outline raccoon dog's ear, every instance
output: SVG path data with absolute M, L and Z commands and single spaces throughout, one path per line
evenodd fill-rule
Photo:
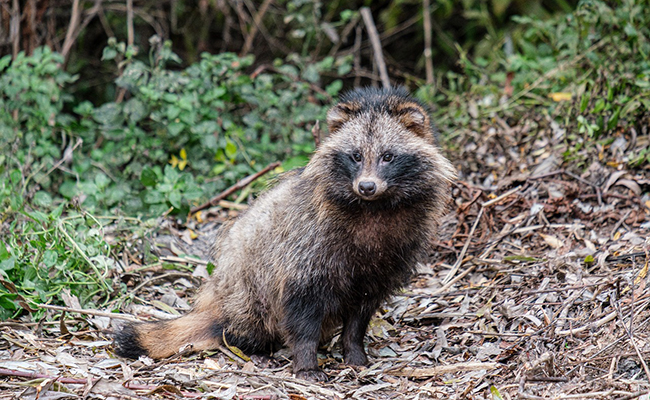
M 330 133 L 334 132 L 339 129 L 346 122 L 353 117 L 356 112 L 358 111 L 359 107 L 352 103 L 341 103 L 336 105 L 328 111 L 327 115 L 327 119 L 328 129 Z
M 397 115 L 401 123 L 405 125 L 407 129 L 408 129 L 420 137 L 425 137 L 433 135 L 428 114 L 424 108 L 415 102 L 408 102 L 399 105 L 397 111 Z

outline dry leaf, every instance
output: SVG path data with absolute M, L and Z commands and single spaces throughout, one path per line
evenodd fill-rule
M 555 249 L 561 248 L 564 244 L 561 240 L 554 236 L 541 233 L 540 234 L 540 235 L 549 246 Z
M 210 358 L 206 358 L 204 361 L 204 366 L 209 369 L 214 370 L 219 370 L 223 368 L 214 360 Z
M 634 281 L 634 284 L 637 285 L 647 276 L 648 270 L 648 263 L 647 259 L 643 268 L 642 268 L 637 276 Z

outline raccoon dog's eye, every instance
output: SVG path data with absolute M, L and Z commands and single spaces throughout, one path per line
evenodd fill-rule
M 382 156 L 382 161 L 387 162 L 387 163 L 392 161 L 394 158 L 393 154 L 389 153 L 387 153 Z
M 356 162 L 360 162 L 362 161 L 362 157 L 360 153 L 358 152 L 354 152 L 352 155 L 353 160 Z

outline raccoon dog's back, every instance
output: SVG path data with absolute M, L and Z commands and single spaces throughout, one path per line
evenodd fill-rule
M 329 135 L 304 169 L 290 172 L 274 187 L 263 195 L 215 241 L 213 260 L 216 266 L 212 278 L 202 289 L 191 312 L 175 320 L 127 325 L 116 335 L 116 353 L 132 358 L 144 354 L 157 358 L 171 355 L 190 342 L 196 350 L 215 348 L 225 339 L 228 343 L 250 351 L 257 351 L 274 342 L 284 342 L 293 348 L 293 372 L 304 378 L 323 379 L 324 375 L 319 371 L 316 356 L 319 339 L 343 324 L 342 343 L 346 362 L 358 365 L 367 363 L 363 341 L 368 322 L 382 301 L 406 284 L 419 258 L 425 254 L 431 237 L 449 199 L 449 185 L 455 174 L 453 167 L 441 154 L 435 142 L 434 133 L 427 111 L 403 89 L 360 89 L 350 93 L 328 112 Z

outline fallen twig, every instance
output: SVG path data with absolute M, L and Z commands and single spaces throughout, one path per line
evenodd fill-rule
M 168 262 L 173 263 L 182 263 L 202 265 L 206 265 L 210 262 L 208 261 L 190 257 L 165 256 L 161 256 L 163 257 L 160 257 L 160 261 Z
M 484 211 L 484 207 L 482 206 L 471 229 L 463 248 L 456 261 L 442 282 L 445 287 L 449 284 L 454 276 L 457 272 L 461 265 L 475 231 L 482 216 Z
M 321 133 L 319 120 L 317 120 L 313 127 L 311 131 L 314 140 L 316 150 L 320 145 L 321 139 Z
M 0 376 L 9 376 L 33 379 L 48 379 L 60 383 L 78 385 L 85 385 L 89 383 L 89 379 L 77 378 L 59 377 L 36 373 L 13 370 L 0 368 Z M 147 385 L 135 384 L 128 381 L 121 385 L 128 389 L 135 390 L 143 390 L 152 391 L 162 389 L 170 385 Z M 185 397 L 196 398 L 202 397 L 203 393 L 196 393 L 178 390 L 180 391 L 177 391 Z M 94 384 L 104 378 L 99 378 L 97 379 L 91 379 L 90 383 Z
M 465 371 L 491 370 L 499 367 L 499 363 L 493 362 L 467 362 L 465 363 L 460 363 L 448 365 L 444 365 L 426 368 L 414 368 L 408 367 L 398 370 L 387 372 L 391 375 L 417 378 L 430 377 L 444 374 Z
M 639 391 L 625 395 L 614 400 L 630 400 L 639 398 L 644 395 L 647 395 L 650 391 L 646 390 L 641 390 L 643 391 Z
M 482 204 L 476 219 L 472 227 L 461 252 L 456 261 L 442 282 L 446 288 L 462 264 L 472 238 L 480 220 L 486 207 L 490 206 L 519 191 L 522 187 L 516 187 L 497 197 Z M 478 195 L 475 199 L 478 199 Z
M 301 389 L 307 388 L 314 392 L 319 393 L 330 398 L 344 398 L 343 394 L 333 390 L 296 378 L 279 376 L 261 372 L 256 372 L 240 370 L 232 370 L 223 369 L 219 370 L 213 370 L 206 376 L 200 379 L 206 379 L 218 374 L 226 374 L 230 373 L 238 375 L 249 376 L 263 378 L 283 383 L 294 387 L 298 385 L 302 387 Z
M 579 182 L 592 187 L 595 191 L 599 205 L 603 205 L 602 198 L 602 192 L 601 187 L 597 185 L 586 180 L 574 174 L 563 169 L 558 170 L 534 176 L 527 177 L 527 180 L 537 180 L 556 175 L 562 175 L 560 174 L 566 175 L 578 181 Z
M 266 167 L 262 170 L 256 173 L 244 178 L 239 181 L 234 185 L 225 190 L 207 202 L 199 206 L 192 208 L 189 215 L 195 214 L 197 212 L 216 205 L 221 201 L 236 191 L 242 189 L 247 186 L 260 177 L 281 165 L 281 162 L 274 162 Z
M 616 312 L 625 331 L 642 365 L 647 378 L 650 383 L 650 370 L 645 360 L 634 339 L 632 329 L 632 324 L 634 316 L 634 294 L 630 297 L 632 301 L 629 307 L 630 309 L 630 326 L 628 327 L 625 323 L 624 317 L 621 308 L 620 303 L 620 299 L 616 299 L 615 304 L 615 308 Z
M 58 311 L 71 312 L 88 315 L 103 317 L 108 317 L 114 319 L 124 320 L 137 322 L 138 319 L 130 315 L 126 314 L 105 312 L 89 309 L 77 309 L 69 307 L 58 306 L 45 304 L 36 304 L 37 307 L 45 309 L 49 309 Z

